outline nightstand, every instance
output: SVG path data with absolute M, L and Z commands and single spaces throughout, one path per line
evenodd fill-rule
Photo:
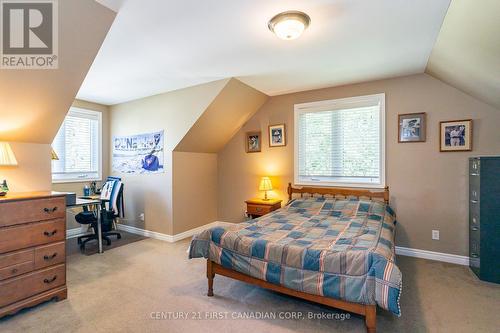
M 256 218 L 264 215 L 281 208 L 281 204 L 282 200 L 276 199 L 272 199 L 266 200 L 255 198 L 257 199 L 253 199 L 245 201 L 247 205 L 247 215 L 252 218 Z

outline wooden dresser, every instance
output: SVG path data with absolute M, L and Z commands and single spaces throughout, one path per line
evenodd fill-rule
M 23 308 L 32 306 L 51 299 L 61 300 L 67 298 L 66 275 L 66 255 L 65 250 L 66 228 L 66 207 L 64 194 L 54 194 L 50 192 L 32 192 L 28 193 L 10 193 L 4 197 L 0 197 L 0 317 L 15 313 Z

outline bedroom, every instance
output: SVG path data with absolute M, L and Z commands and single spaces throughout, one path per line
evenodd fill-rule
M 0 181 L 6 180 L 7 196 L 0 198 L 0 318 L 1 331 L 218 331 L 242 331 L 250 325 L 258 331 L 409 331 L 495 331 L 499 323 L 495 312 L 500 302 L 498 282 L 498 232 L 496 194 L 500 194 L 497 158 L 500 154 L 500 101 L 497 3 L 493 1 L 328 1 L 187 1 L 142 3 L 135 1 L 50 0 L 53 20 L 52 53 L 57 56 L 52 68 L 18 68 L 24 63 L 2 60 L 0 71 Z M 23 239 L 29 228 L 51 223 L 46 240 Z M 107 199 L 94 195 L 106 184 L 114 188 Z M 43 44 L 48 37 L 31 25 Z M 5 13 L 13 1 L 1 1 Z M 39 278 L 40 288 L 26 280 Z M 54 259 L 51 246 L 60 247 Z M 207 255 L 211 260 L 187 258 Z M 75 196 L 78 205 L 68 205 Z

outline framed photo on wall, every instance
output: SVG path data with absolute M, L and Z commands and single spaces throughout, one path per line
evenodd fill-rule
M 260 152 L 261 150 L 261 132 L 259 131 L 256 131 L 252 132 L 247 132 L 246 135 L 246 141 L 245 143 L 246 147 L 246 151 L 247 153 Z
M 409 114 L 402 114 L 398 115 L 398 143 L 421 142 L 426 142 L 426 113 L 411 113 Z
M 269 128 L 269 147 L 275 147 L 286 146 L 286 133 L 285 124 L 280 124 L 276 125 L 270 125 Z
M 472 119 L 467 120 L 443 121 L 440 122 L 440 152 L 459 151 L 472 151 Z

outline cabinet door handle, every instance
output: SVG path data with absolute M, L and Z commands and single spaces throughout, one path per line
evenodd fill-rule
M 44 235 L 48 237 L 52 237 L 53 236 L 57 233 L 57 229 L 55 230 L 51 231 L 53 232 L 44 231 Z
M 52 213 L 56 211 L 57 211 L 57 207 L 52 207 L 54 208 L 44 208 L 44 212 L 48 213 Z
M 476 204 L 474 203 L 478 203 L 478 201 L 476 200 L 470 200 L 470 202 Z
M 478 227 L 472 227 L 471 230 L 476 231 L 478 230 Z
M 43 257 L 46 261 L 54 259 L 57 255 L 57 253 L 53 253 L 51 256 L 47 255 L 46 255 Z
M 472 253 L 469 255 L 473 258 L 478 258 L 479 257 L 477 253 Z
M 44 279 L 44 280 L 43 282 L 47 284 L 49 284 L 53 282 L 57 279 L 57 275 L 54 275 L 56 276 L 52 276 L 54 277 L 50 279 Z

